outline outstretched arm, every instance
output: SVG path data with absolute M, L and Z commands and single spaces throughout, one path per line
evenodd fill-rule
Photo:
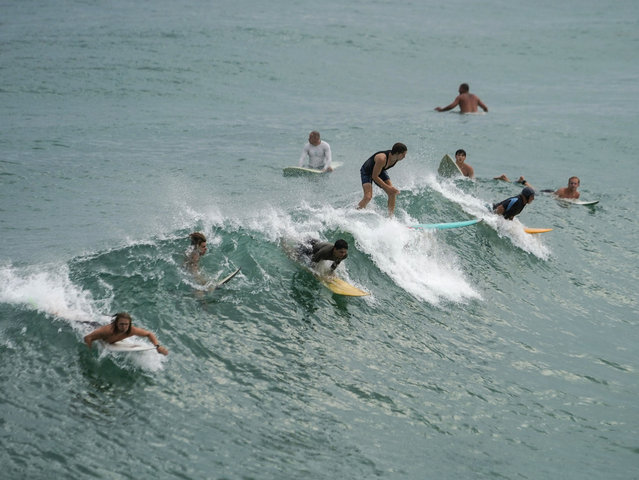
M 483 112 L 488 112 L 488 109 L 486 105 L 478 98 L 478 105 L 485 111 Z
M 439 112 L 448 111 L 454 108 L 459 105 L 460 100 L 460 96 L 457 96 L 453 102 L 447 106 L 442 108 L 443 107 L 436 107 L 435 110 Z
M 156 346 L 158 352 L 164 355 L 168 355 L 168 351 L 164 346 L 160 346 L 159 342 L 153 333 L 149 331 L 136 327 L 132 327 L 131 332 L 134 335 L 148 338 L 154 346 Z

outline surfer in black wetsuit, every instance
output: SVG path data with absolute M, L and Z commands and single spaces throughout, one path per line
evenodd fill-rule
M 512 197 L 498 203 L 492 205 L 493 212 L 504 217 L 507 220 L 511 220 L 523 210 L 525 206 L 533 201 L 535 196 L 535 191 L 530 187 L 525 187 L 518 196 Z
M 299 246 L 298 251 L 301 257 L 305 257 L 309 258 L 312 264 L 316 264 L 321 261 L 325 260 L 332 261 L 331 269 L 335 270 L 342 260 L 346 259 L 348 255 L 348 243 L 342 239 L 337 240 L 334 244 L 329 242 L 321 242 L 315 239 L 311 239 L 306 243 Z
M 394 144 L 391 150 L 377 152 L 367 159 L 361 167 L 360 172 L 364 196 L 358 205 L 358 209 L 365 208 L 372 198 L 373 192 L 372 186 L 373 182 L 385 191 L 388 196 L 388 206 L 389 216 L 393 215 L 395 207 L 395 200 L 400 191 L 392 185 L 390 178 L 386 172 L 389 169 L 395 166 L 400 160 L 404 159 L 407 153 L 407 146 L 399 142 Z

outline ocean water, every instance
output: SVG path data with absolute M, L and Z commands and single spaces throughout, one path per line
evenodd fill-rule
M 2 3 L 0 26 L 0 460 L 3 478 L 364 479 L 372 478 L 639 479 L 639 415 L 637 194 L 631 178 L 639 145 L 635 101 L 639 94 L 639 4 L 629 1 L 503 2 L 282 1 L 25 1 Z M 283 245 L 310 237 L 349 241 L 349 257 L 336 272 L 372 295 L 360 299 L 334 295 L 287 255 Z M 115 311 L 130 311 L 135 324 L 154 332 L 171 353 L 111 354 L 82 344 L 90 322 L 106 323 Z M 566 205 L 542 194 L 512 223 L 497 219 L 484 206 L 518 193 L 517 185 L 492 180 L 501 173 L 526 179 L 539 189 L 563 187 L 571 174 L 581 177 L 581 198 L 601 201 L 594 207 Z M 386 216 L 386 197 L 378 188 L 368 209 L 354 209 L 362 194 L 358 171 L 366 157 L 399 141 L 408 145 L 408 157 L 388 173 L 401 192 L 394 219 Z M 282 167 L 296 164 L 310 130 L 318 129 L 342 166 L 320 179 L 282 177 Z M 201 260 L 201 275 L 211 284 L 239 266 L 241 274 L 211 293 L 182 268 L 190 231 L 205 232 L 210 250 Z M 490 107 L 486 116 L 434 112 L 434 107 L 449 104 L 463 81 Z M 440 158 L 464 147 L 478 179 L 446 181 L 435 174 Z M 437 232 L 414 231 L 408 224 L 464 220 L 482 217 L 476 226 Z M 541 235 L 522 234 L 522 226 L 554 228 Z

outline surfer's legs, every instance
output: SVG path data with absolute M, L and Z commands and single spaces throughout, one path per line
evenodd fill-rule
M 364 183 L 362 184 L 364 195 L 362 199 L 359 203 L 357 208 L 360 209 L 365 208 L 372 198 L 373 191 L 372 187 L 372 183 Z
M 397 195 L 394 193 L 389 193 L 388 196 L 388 205 L 389 217 L 392 217 L 394 213 L 396 198 Z

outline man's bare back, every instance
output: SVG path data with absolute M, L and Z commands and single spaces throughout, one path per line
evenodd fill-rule
M 465 93 L 458 96 L 459 100 L 460 113 L 471 113 L 478 112 L 478 106 L 481 104 L 484 111 L 487 111 L 487 109 L 476 95 L 469 93 Z
M 459 88 L 459 94 L 452 103 L 444 107 L 436 107 L 435 110 L 441 112 L 450 110 L 458 106 L 460 107 L 460 113 L 474 113 L 478 112 L 478 107 L 481 107 L 485 112 L 489 111 L 487 107 L 478 96 L 469 92 L 469 88 L 468 84 L 461 84 Z

